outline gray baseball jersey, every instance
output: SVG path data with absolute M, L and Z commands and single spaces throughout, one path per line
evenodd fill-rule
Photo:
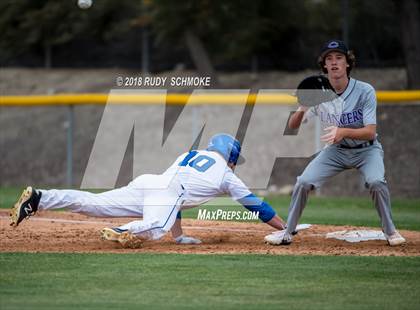
M 375 90 L 370 84 L 351 78 L 345 91 L 333 101 L 327 102 L 317 106 L 312 107 L 307 113 L 307 118 L 318 117 L 324 127 L 333 125 L 338 127 L 355 128 L 360 128 L 372 124 L 376 124 L 376 108 L 377 104 Z M 341 143 L 352 147 L 363 143 L 367 141 L 345 138 Z

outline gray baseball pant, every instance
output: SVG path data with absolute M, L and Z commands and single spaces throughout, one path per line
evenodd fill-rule
M 375 141 L 374 145 L 359 149 L 348 149 L 340 148 L 336 145 L 331 145 L 320 152 L 308 165 L 302 174 L 297 179 L 289 208 L 287 224 L 287 233 L 292 233 L 296 227 L 307 201 L 310 190 L 320 187 L 329 178 L 346 169 L 355 168 L 359 170 L 364 177 L 366 187 L 369 188 L 375 207 L 381 220 L 382 228 L 387 235 L 392 235 L 395 231 L 395 227 L 392 219 L 390 194 L 384 177 L 385 171 L 383 160 L 383 151 L 380 143 Z

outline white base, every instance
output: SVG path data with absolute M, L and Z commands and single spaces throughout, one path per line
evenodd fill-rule
M 328 233 L 327 232 L 326 238 L 330 238 L 347 241 L 348 242 L 355 243 L 363 241 L 376 240 L 386 240 L 386 239 L 382 231 L 366 230 L 353 230 L 351 231 L 345 230 L 341 231 L 339 231 Z

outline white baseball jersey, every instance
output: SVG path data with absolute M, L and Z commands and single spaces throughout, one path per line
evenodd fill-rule
M 184 199 L 185 199 L 184 206 L 195 206 L 206 202 L 215 197 L 225 194 L 231 195 L 232 199 L 238 200 L 252 193 L 247 187 L 233 172 L 231 168 L 227 166 L 226 160 L 218 153 L 213 151 L 199 150 L 193 150 L 178 157 L 176 161 L 162 174 L 167 176 L 172 174 L 182 184 L 185 190 Z

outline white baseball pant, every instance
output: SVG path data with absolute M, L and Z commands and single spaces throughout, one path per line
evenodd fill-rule
M 175 222 L 177 214 L 183 202 L 184 189 L 177 179 L 171 176 L 146 174 L 138 177 L 124 187 L 97 194 L 83 191 L 73 190 L 41 190 L 42 194 L 38 209 L 43 210 L 63 208 L 74 212 L 96 217 L 139 217 L 143 216 L 143 220 L 137 220 L 118 227 L 118 228 L 126 230 L 142 238 L 155 240 L 160 238 L 169 231 Z

